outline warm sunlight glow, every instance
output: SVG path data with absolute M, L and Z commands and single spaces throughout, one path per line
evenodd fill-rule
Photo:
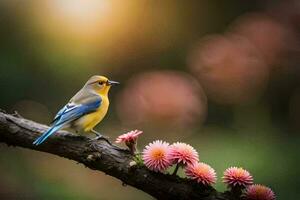
M 112 1 L 104 0 L 65 0 L 63 1 L 59 0 L 49 1 L 50 11 L 61 25 L 66 28 L 74 34 L 85 35 L 93 35 L 100 32 L 99 29 L 104 28 L 107 24 L 112 22 Z
M 112 10 L 112 8 L 111 1 L 105 0 L 66 0 L 62 1 L 60 0 L 56 0 L 52 2 L 53 6 L 57 13 L 59 15 L 67 22 L 76 24 L 79 26 L 88 26 L 93 25 L 98 22 L 102 19 L 102 20 L 108 17 Z

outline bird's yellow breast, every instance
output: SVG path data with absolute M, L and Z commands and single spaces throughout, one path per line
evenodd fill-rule
M 105 116 L 108 110 L 109 105 L 109 101 L 107 96 L 102 96 L 102 101 L 100 106 L 96 111 L 86 115 L 82 117 L 76 122 L 76 126 L 83 130 L 84 132 L 88 132 L 95 127 L 98 123 L 102 121 L 102 120 Z

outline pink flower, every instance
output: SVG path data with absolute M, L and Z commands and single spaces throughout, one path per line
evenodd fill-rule
M 170 148 L 169 143 L 161 141 L 162 140 L 157 140 L 147 145 L 143 151 L 142 156 L 144 163 L 149 169 L 158 172 L 162 172 L 165 170 L 172 164 L 170 158 Z
M 224 173 L 223 180 L 224 183 L 228 184 L 229 187 L 233 187 L 238 186 L 245 187 L 249 185 L 253 184 L 253 179 L 249 172 L 248 171 L 243 169 L 244 168 L 233 167 L 229 167 L 231 168 L 226 169 Z
M 248 186 L 246 189 L 244 196 L 246 200 L 275 200 L 275 195 L 273 191 L 270 188 L 263 185 L 256 184 L 254 185 Z
M 125 134 L 123 134 L 117 137 L 116 141 L 114 142 L 119 143 L 123 142 L 127 143 L 129 142 L 131 143 L 137 140 L 138 136 L 144 132 L 137 130 L 133 130 L 135 131 L 131 131 Z
M 192 165 L 188 165 L 185 169 L 186 176 L 197 181 L 198 183 L 202 183 L 204 185 L 211 185 L 215 183 L 216 183 L 216 179 L 217 179 L 215 170 L 207 164 L 203 163 L 195 163 Z
M 173 163 L 182 164 L 184 165 L 197 163 L 199 160 L 198 154 L 196 150 L 191 146 L 187 144 L 179 142 L 172 144 L 170 149 L 171 149 L 170 155 L 173 162 Z
M 131 150 L 132 154 L 134 154 L 136 150 L 136 145 L 138 136 L 144 132 L 137 130 L 133 130 L 135 131 L 131 131 L 125 134 L 123 134 L 117 137 L 115 142 L 118 143 L 124 142 L 129 148 Z

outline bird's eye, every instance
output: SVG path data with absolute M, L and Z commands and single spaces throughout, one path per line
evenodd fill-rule
M 104 81 L 100 81 L 99 83 L 98 81 L 99 85 L 103 85 L 105 82 Z

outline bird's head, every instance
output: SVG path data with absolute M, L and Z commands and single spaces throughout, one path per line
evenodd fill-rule
M 120 83 L 115 81 L 110 80 L 104 76 L 100 76 L 96 75 L 90 78 L 85 85 L 85 86 L 94 91 L 98 94 L 105 95 L 107 95 L 111 86 L 113 85 L 117 85 Z

